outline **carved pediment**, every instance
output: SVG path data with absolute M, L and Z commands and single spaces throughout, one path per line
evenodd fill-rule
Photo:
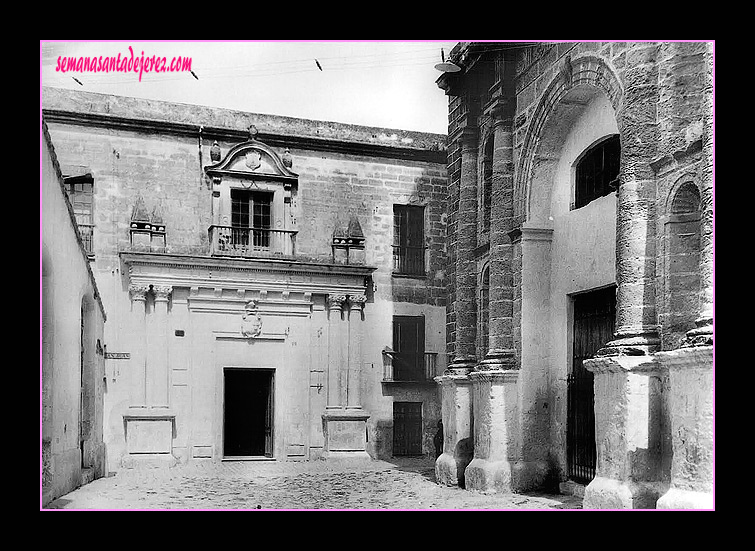
M 256 140 L 249 140 L 233 147 L 229 150 L 226 156 L 217 163 L 205 167 L 205 172 L 210 176 L 229 176 L 244 177 L 255 176 L 263 179 L 286 180 L 296 180 L 299 176 L 287 168 L 278 153 L 265 144 Z

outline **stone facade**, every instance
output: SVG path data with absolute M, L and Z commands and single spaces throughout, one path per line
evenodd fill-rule
M 65 175 L 91 174 L 94 184 L 93 271 L 109 314 L 104 339 L 110 353 L 105 365 L 104 430 L 109 469 L 213 459 L 305 460 L 336 457 L 389 458 L 394 452 L 394 403 L 421 404 L 420 454 L 433 455 L 432 441 L 440 414 L 440 396 L 432 377 L 446 368 L 444 321 L 446 304 L 446 205 L 445 136 L 330 123 L 43 88 L 43 111 Z M 266 392 L 265 448 L 245 454 L 228 453 L 231 389 L 248 384 L 250 390 Z M 424 318 L 424 351 L 429 372 L 421 381 L 401 381 L 388 377 L 394 315 Z M 422 206 L 424 238 L 422 274 L 394 274 L 394 205 Z M 249 210 L 250 216 L 269 216 L 269 230 L 239 238 L 233 226 L 241 195 L 250 202 L 263 193 L 261 210 Z
M 42 390 L 41 425 L 41 496 L 42 506 L 92 480 L 103 476 L 106 472 L 102 412 L 106 386 L 103 381 L 105 348 L 104 327 L 106 316 L 99 292 L 66 191 L 58 160 L 47 127 L 43 121 L 41 156 L 41 301 L 41 386 Z
M 712 450 L 713 188 L 712 167 L 713 60 L 711 43 L 592 42 L 588 43 L 460 43 L 449 56 L 462 70 L 442 74 L 437 83 L 449 96 L 448 176 L 448 300 L 445 335 L 450 368 L 438 380 L 443 393 L 443 418 L 453 424 L 436 467 L 439 481 L 486 492 L 523 490 L 569 483 L 569 384 L 575 369 L 575 298 L 589 292 L 616 287 L 614 336 L 582 364 L 594 377 L 595 472 L 585 490 L 586 508 L 712 507 Z M 612 192 L 599 194 L 583 206 L 575 207 L 576 169 L 587 153 L 616 135 L 620 143 L 620 161 Z M 489 286 L 482 288 L 485 271 L 489 269 Z

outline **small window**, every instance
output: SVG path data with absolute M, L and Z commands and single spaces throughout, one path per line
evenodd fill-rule
M 403 205 L 394 205 L 394 243 L 393 247 L 394 265 L 394 273 L 408 275 L 425 275 L 424 250 L 424 207 Z
M 619 136 L 615 135 L 601 142 L 585 152 L 576 167 L 574 209 L 581 208 L 596 199 L 607 195 L 615 190 L 615 182 L 619 176 L 620 154 L 620 143 Z
M 93 254 L 93 179 L 91 175 L 86 175 L 82 176 L 70 177 L 64 179 L 66 189 L 82 239 L 85 249 L 90 255 Z

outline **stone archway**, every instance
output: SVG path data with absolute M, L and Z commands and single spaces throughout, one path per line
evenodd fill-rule
M 615 112 L 619 111 L 624 89 L 615 73 L 602 58 L 586 54 L 573 60 L 567 56 L 564 61 L 561 70 L 554 78 L 544 92 L 532 116 L 519 158 L 514 193 L 514 216 L 518 227 L 530 219 L 532 203 L 532 183 L 553 167 L 557 151 L 565 136 L 590 99 L 601 93 L 607 97 Z
M 521 360 L 520 391 L 523 411 L 532 412 L 522 416 L 523 438 L 525 442 L 525 459 L 551 455 L 558 478 L 564 479 L 567 468 L 567 377 L 573 366 L 573 300 L 578 294 L 614 286 L 616 282 L 616 243 L 617 199 L 613 192 L 579 209 L 574 209 L 574 175 L 578 161 L 585 152 L 608 137 L 620 134 L 617 114 L 623 91 L 615 74 L 601 58 L 585 56 L 565 63 L 546 89 L 532 117 L 518 163 L 514 194 L 514 218 L 522 233 L 515 244 L 515 264 L 521 272 L 514 276 L 520 283 L 515 291 L 519 306 L 514 312 L 514 326 L 521 328 L 517 346 Z

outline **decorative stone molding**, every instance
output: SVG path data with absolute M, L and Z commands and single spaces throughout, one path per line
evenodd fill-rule
M 347 295 L 334 295 L 330 294 L 332 295 L 328 295 L 327 303 L 330 310 L 338 309 L 342 309 L 344 304 L 347 299 Z
M 173 290 L 173 287 L 168 285 L 153 285 L 152 288 L 156 301 L 167 301 Z
M 146 301 L 146 296 L 149 291 L 149 285 L 143 284 L 133 284 L 133 283 L 129 285 L 129 291 L 131 295 L 131 301 Z
M 359 295 L 355 296 L 350 294 L 349 299 L 349 307 L 353 310 L 362 310 L 367 300 L 366 295 Z

